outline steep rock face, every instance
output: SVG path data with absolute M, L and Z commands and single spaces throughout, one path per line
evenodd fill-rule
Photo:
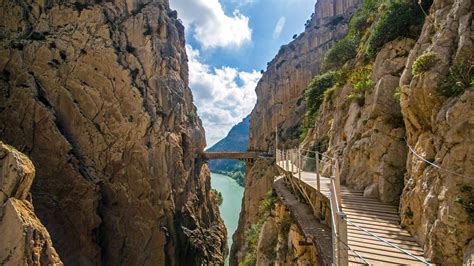
M 248 168 L 245 181 L 245 188 L 242 201 L 238 227 L 233 236 L 233 242 L 230 254 L 230 260 L 231 265 L 238 265 L 238 262 L 241 262 L 245 256 L 246 252 L 248 248 L 245 242 L 245 235 L 248 229 L 259 220 L 262 213 L 259 208 L 261 202 L 272 188 L 272 184 L 274 179 L 278 174 L 276 167 L 272 161 L 264 159 L 258 159 L 252 167 Z
M 402 222 L 418 239 L 424 246 L 426 253 L 435 262 L 452 265 L 460 265 L 464 256 L 469 258 L 468 247 L 474 235 L 473 217 L 474 169 L 474 91 L 472 85 L 459 95 L 446 98 L 437 93 L 438 82 L 447 72 L 450 67 L 462 65 L 472 66 L 474 61 L 473 30 L 473 1 L 459 0 L 435 0 L 424 25 L 422 33 L 408 59 L 407 67 L 403 73 L 400 84 L 402 88 L 401 104 L 407 131 L 408 143 L 418 155 L 441 167 L 440 169 L 424 162 L 412 152 L 409 153 L 406 167 L 405 184 L 400 205 Z M 413 76 L 412 71 L 413 62 L 425 52 L 433 52 L 439 60 L 434 66 L 421 75 Z
M 29 191 L 35 175 L 35 170 L 33 164 L 27 157 L 16 150 L 0 142 L 0 248 L 0 264 L 5 265 L 63 265 L 53 246 L 49 233 L 37 217 L 34 212 Z
M 307 148 L 321 144 L 326 137 L 329 141 L 327 149 L 328 155 L 340 158 L 342 182 L 355 189 L 364 192 L 365 196 L 378 198 L 384 202 L 398 204 L 403 185 L 407 148 L 404 140 L 405 130 L 400 106 L 394 94 L 398 86 L 401 72 L 404 68 L 408 54 L 414 44 L 414 40 L 408 39 L 400 39 L 387 44 L 378 54 L 373 64 L 370 79 L 374 85 L 372 89 L 366 90 L 363 96 L 363 101 L 349 101 L 348 97 L 353 89 L 353 85 L 349 82 L 339 89 L 323 102 L 318 119 L 315 128 L 310 130 L 309 136 L 302 145 Z
M 257 261 L 256 265 L 311 265 L 316 266 L 320 265 L 317 258 L 317 249 L 312 245 L 301 245 L 301 242 L 305 242 L 306 240 L 300 231 L 298 227 L 292 220 L 291 214 L 281 202 L 277 201 L 275 204 L 275 210 L 273 215 L 267 218 L 260 233 L 257 250 Z
M 1 3 L 0 94 L 0 137 L 28 154 L 37 167 L 37 177 L 31 188 L 36 211 L 50 233 L 60 256 L 66 264 L 98 265 L 102 262 L 114 265 L 125 264 L 147 265 L 221 263 L 224 257 L 226 233 L 216 205 L 210 198 L 209 170 L 196 157 L 205 146 L 205 138 L 188 85 L 187 59 L 184 46 L 184 29 L 166 0 L 151 1 L 113 1 L 109 2 L 5 1 Z
M 267 70 L 263 75 L 256 88 L 257 98 L 257 103 L 251 114 L 249 148 L 253 150 L 269 151 L 274 147 L 275 131 L 276 127 L 280 128 L 279 132 L 280 140 L 291 146 L 297 145 L 299 136 L 299 124 L 304 116 L 305 108 L 301 101 L 303 93 L 310 80 L 320 71 L 320 65 L 324 54 L 335 41 L 344 37 L 347 31 L 347 22 L 351 15 L 360 4 L 362 0 L 341 0 L 333 1 L 324 0 L 316 2 L 315 11 L 311 19 L 307 21 L 305 32 L 301 34 L 293 41 L 287 45 L 282 46 L 278 54 L 269 64 Z

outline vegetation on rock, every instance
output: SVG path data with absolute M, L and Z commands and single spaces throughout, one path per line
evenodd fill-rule
M 372 70 L 372 65 L 368 65 L 363 67 L 359 68 L 353 72 L 349 79 L 349 81 L 351 84 L 353 88 L 352 92 L 348 96 L 348 100 L 352 101 L 357 100 L 363 100 L 365 91 L 373 87 L 373 82 L 370 78 L 370 77 Z
M 218 206 L 222 205 L 223 201 L 223 197 L 222 193 L 218 191 L 215 189 L 211 189 L 211 193 L 213 193 L 215 199 Z
M 453 65 L 444 76 L 442 76 L 439 82 L 437 89 L 438 94 L 446 97 L 450 97 L 461 94 L 466 88 L 474 86 L 474 69 L 472 65 L 470 66 L 463 64 L 461 65 Z
M 271 189 L 267 194 L 265 198 L 260 202 L 259 209 L 259 220 L 254 224 L 251 227 L 246 233 L 246 237 L 245 237 L 248 248 L 245 258 L 238 266 L 248 266 L 256 264 L 256 258 L 257 246 L 260 233 L 263 225 L 268 216 L 270 216 L 272 208 L 273 208 L 277 199 L 277 194 Z
M 431 52 L 427 52 L 418 57 L 415 61 L 412 67 L 412 74 L 416 76 L 424 73 L 432 68 L 439 60 L 436 54 L 436 53 Z
M 425 14 L 424 10 L 428 10 L 432 3 L 432 0 L 425 0 L 427 1 L 420 0 L 420 4 L 415 0 L 395 0 L 391 1 L 386 1 L 382 7 L 384 10 L 381 16 L 374 25 L 372 32 L 368 40 L 368 44 L 366 52 L 369 58 L 374 58 L 379 50 L 387 43 L 394 40 L 399 37 L 417 37 L 421 29 L 421 26 L 424 21 Z

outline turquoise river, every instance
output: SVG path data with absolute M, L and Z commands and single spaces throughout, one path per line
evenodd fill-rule
M 234 180 L 228 176 L 214 173 L 211 173 L 211 187 L 222 193 L 223 197 L 223 202 L 221 206 L 219 206 L 220 214 L 224 221 L 228 234 L 227 242 L 230 251 L 230 249 L 232 242 L 232 236 L 237 228 L 241 206 L 242 197 L 243 197 L 244 188 L 237 184 L 235 180 Z M 226 260 L 226 265 L 228 265 L 228 257 Z

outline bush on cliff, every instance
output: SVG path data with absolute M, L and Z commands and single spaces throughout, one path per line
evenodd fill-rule
M 211 189 L 211 193 L 213 193 L 216 200 L 216 202 L 218 206 L 222 205 L 223 201 L 223 197 L 222 193 L 218 191 L 215 189 Z
M 317 112 L 324 98 L 323 97 L 325 91 L 330 88 L 334 86 L 336 81 L 336 77 L 335 72 L 330 71 L 320 75 L 316 75 L 309 84 L 305 91 L 305 99 L 307 106 L 308 110 L 308 114 L 313 115 Z
M 368 57 L 372 59 L 376 56 L 377 52 L 387 43 L 394 40 L 399 37 L 409 37 L 416 38 L 421 30 L 421 26 L 424 21 L 425 14 L 423 13 L 431 6 L 432 0 L 420 0 L 420 5 L 417 0 L 394 0 L 392 1 L 388 1 L 386 8 L 374 26 L 371 34 L 369 38 L 366 52 Z
M 340 67 L 346 62 L 356 56 L 356 52 L 359 41 L 359 37 L 347 35 L 346 37 L 335 44 L 328 50 L 323 60 L 322 65 L 322 70 L 327 70 L 336 69 Z
M 431 52 L 427 52 L 418 57 L 415 61 L 412 67 L 412 74 L 416 76 L 420 75 L 429 70 L 434 66 L 435 66 L 439 59 L 436 54 L 436 53 Z

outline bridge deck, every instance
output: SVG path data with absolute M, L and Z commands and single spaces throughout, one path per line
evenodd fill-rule
M 394 244 L 420 258 L 424 258 L 423 250 L 406 229 L 401 228 L 398 210 L 396 206 L 383 203 L 376 199 L 364 197 L 362 192 L 353 190 L 347 187 L 341 185 L 342 208 L 346 214 L 348 219 L 356 225 Z M 419 261 L 371 236 L 355 226 L 348 223 L 348 245 L 369 263 L 375 265 L 425 265 Z M 301 171 L 301 180 L 317 190 L 316 173 Z M 325 197 L 329 197 L 330 183 L 330 178 L 321 177 L 320 182 L 320 190 Z M 349 265 L 363 265 L 360 259 L 353 252 L 349 251 Z M 277 165 L 284 170 L 286 161 L 278 161 Z M 293 173 L 293 178 L 298 178 L 298 173 Z M 297 170 L 297 166 L 293 165 L 294 172 Z
M 203 152 L 202 154 L 202 158 L 210 160 L 215 159 L 234 159 L 238 160 L 251 159 L 256 159 L 260 156 L 260 152 Z

